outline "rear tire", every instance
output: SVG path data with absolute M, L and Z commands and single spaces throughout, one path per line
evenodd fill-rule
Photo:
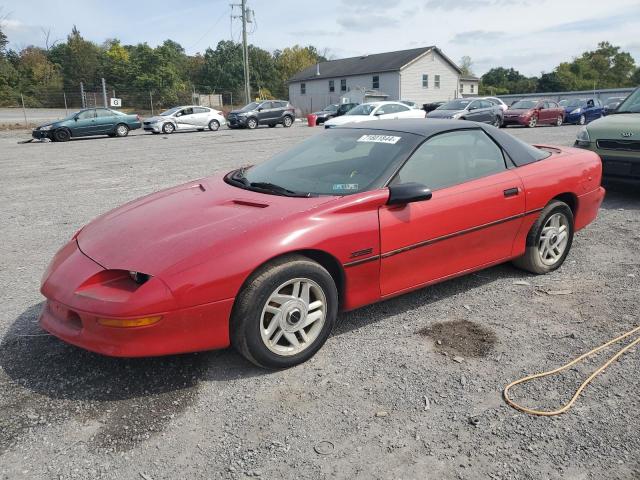
M 544 274 L 557 269 L 562 265 L 571 249 L 574 232 L 574 220 L 572 211 L 566 203 L 558 200 L 553 200 L 543 209 L 539 217 L 531 228 L 527 236 L 525 254 L 513 261 L 514 266 L 536 274 Z
M 123 124 L 118 124 L 116 127 L 115 132 L 115 136 L 120 137 L 125 137 L 129 134 L 129 129 L 127 125 Z
M 562 116 L 558 116 L 556 121 L 555 126 L 561 126 L 563 123 L 563 118 Z
M 258 269 L 248 280 L 238 296 L 234 305 L 230 328 L 232 345 L 248 360 L 261 367 L 275 369 L 288 368 L 304 362 L 312 357 L 322 346 L 330 335 L 336 320 L 338 308 L 338 293 L 332 277 L 321 265 L 301 255 L 290 255 L 276 260 Z
M 209 130 L 212 131 L 217 131 L 220 127 L 220 123 L 216 120 L 211 120 L 208 125 Z
M 63 129 L 56 130 L 53 135 L 53 137 L 54 141 L 59 142 L 65 142 L 70 140 L 71 136 L 70 131 L 67 129 L 63 128 Z
M 291 127 L 293 123 L 293 118 L 290 116 L 288 115 L 283 118 L 283 125 L 286 129 L 287 128 Z

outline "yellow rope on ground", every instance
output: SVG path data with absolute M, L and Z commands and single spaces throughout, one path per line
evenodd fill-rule
M 631 330 L 582 355 L 568 363 L 560 367 L 553 370 L 528 376 L 515 381 L 506 386 L 503 392 L 503 396 L 506 403 L 515 409 L 531 415 L 548 416 L 552 416 L 559 415 L 569 410 L 585 387 L 599 374 L 603 372 L 607 367 L 615 361 L 628 350 L 640 343 L 640 337 L 624 347 L 598 368 L 582 383 L 568 403 L 558 410 L 550 411 L 543 411 L 528 408 L 518 404 L 509 398 L 508 392 L 513 386 L 530 381 L 534 379 L 549 376 L 563 371 L 584 359 L 640 331 L 640 326 Z

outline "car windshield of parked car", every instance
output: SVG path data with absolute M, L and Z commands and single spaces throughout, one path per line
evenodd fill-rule
M 338 105 L 336 104 L 331 104 L 333 105 L 329 105 L 323 109 L 327 112 L 333 113 L 337 112 L 338 108 Z
M 464 110 L 471 102 L 471 100 L 457 99 L 459 100 L 455 100 L 445 103 L 436 109 L 438 110 Z
M 378 105 L 372 104 L 361 104 L 345 113 L 345 115 L 370 115 L 376 107 Z
M 173 108 L 172 108 L 159 114 L 161 116 L 170 116 L 180 110 L 180 107 L 175 107 Z
M 623 113 L 640 113 L 640 87 L 631 94 L 622 102 L 614 113 L 618 114 Z
M 529 109 L 533 108 L 537 105 L 538 101 L 536 100 L 520 100 L 511 105 L 512 110 L 513 109 Z
M 580 99 L 569 100 L 568 103 L 564 106 L 569 107 L 579 107 L 584 106 L 585 102 L 584 100 Z
M 247 112 L 255 110 L 260 104 L 256 102 L 251 102 L 251 103 L 245 106 L 241 109 L 239 110 L 242 112 Z
M 237 170 L 226 177 L 227 182 L 240 187 L 268 193 L 290 196 L 313 196 L 322 195 L 343 196 L 383 187 L 399 166 L 424 137 L 404 132 L 341 128 L 328 130 L 305 141 L 261 164 L 245 169 Z

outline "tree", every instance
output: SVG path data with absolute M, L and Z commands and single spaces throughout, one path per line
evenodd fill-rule
M 473 63 L 470 56 L 463 56 L 460 60 L 460 68 L 462 71 L 462 75 L 465 76 L 472 76 L 473 74 L 471 67 L 472 67 L 472 63 Z
M 303 47 L 296 45 L 276 52 L 276 64 L 280 79 L 278 89 L 274 93 L 278 96 L 286 96 L 288 79 L 300 71 L 311 66 L 327 60 L 320 55 L 315 47 L 311 46 Z

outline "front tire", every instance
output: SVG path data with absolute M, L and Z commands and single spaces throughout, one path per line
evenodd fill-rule
M 555 126 L 562 126 L 563 122 L 563 116 L 558 116 L 556 122 L 555 121 Z
M 63 129 L 56 130 L 53 135 L 54 139 L 54 141 L 59 142 L 65 142 L 70 140 L 71 136 L 70 131 L 67 129 L 63 128 Z
M 172 134 L 175 130 L 175 126 L 171 123 L 164 123 L 162 127 L 162 132 L 165 134 Z
M 574 232 L 574 220 L 572 211 L 566 203 L 558 200 L 552 200 L 542 211 L 540 216 L 531 228 L 527 237 L 525 255 L 513 261 L 514 265 L 524 270 L 537 274 L 544 274 L 557 269 L 563 264 L 571 248 Z
M 231 320 L 231 344 L 247 359 L 260 367 L 276 369 L 288 368 L 307 361 L 320 349 L 330 335 L 336 320 L 338 308 L 338 293 L 332 277 L 321 265 L 301 255 L 290 255 L 267 264 L 252 275 L 236 299 Z
M 247 127 L 250 129 L 256 129 L 258 125 L 258 123 L 257 119 L 253 118 L 251 118 L 247 120 Z
M 527 122 L 527 127 L 532 128 L 536 127 L 537 123 L 538 123 L 538 119 L 536 115 L 532 115 L 528 123 Z
M 578 121 L 578 125 L 585 125 L 586 123 L 586 117 L 583 113 L 582 116 L 581 114 Z
M 286 128 L 292 127 L 293 121 L 292 117 L 288 116 L 288 115 L 284 117 L 283 122 L 283 126 Z

